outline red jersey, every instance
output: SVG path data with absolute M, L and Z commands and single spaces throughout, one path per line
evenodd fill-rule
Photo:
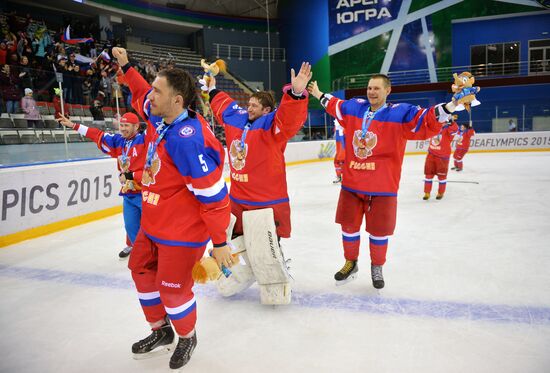
M 475 134 L 475 130 L 472 128 L 468 128 L 462 129 L 463 127 L 461 126 L 458 131 L 455 137 L 456 143 L 456 149 L 459 149 L 468 150 L 470 146 L 470 140 Z
M 141 187 L 141 182 L 144 159 L 143 155 L 144 147 L 144 134 L 138 133 L 130 139 L 126 139 L 119 134 L 108 134 L 96 128 L 92 128 L 77 124 L 73 128 L 83 135 L 95 142 L 99 150 L 113 158 L 117 158 L 117 165 L 119 172 L 132 172 L 134 181 Z M 120 195 L 131 194 L 137 194 L 142 193 L 138 190 L 130 190 L 123 192 L 121 188 Z
M 447 124 L 443 126 L 440 132 L 435 136 L 430 139 L 430 143 L 428 148 L 428 152 L 433 155 L 444 160 L 449 160 L 452 151 L 451 144 L 453 138 L 458 131 L 458 127 L 456 123 L 452 122 L 451 124 Z
M 408 104 L 386 104 L 374 113 L 370 112 L 369 102 L 364 99 L 341 100 L 326 93 L 320 101 L 330 115 L 335 117 L 344 128 L 345 144 L 345 163 L 343 174 L 342 189 L 361 194 L 387 196 L 397 196 L 401 174 L 401 169 L 407 140 L 426 139 L 432 137 L 440 131 L 442 124 L 438 120 L 437 115 L 441 116 L 440 121 L 445 121 L 449 115 L 441 115 L 441 108 L 433 107 L 426 109 Z
M 203 247 L 211 238 L 214 244 L 221 244 L 226 242 L 226 230 L 229 224 L 230 208 L 227 189 L 222 173 L 224 162 L 224 149 L 202 116 L 187 110 L 183 111 L 173 123 L 165 124 L 162 118 L 150 114 L 150 103 L 146 98 L 151 88 L 138 72 L 130 67 L 125 73 L 132 95 L 132 106 L 148 122 L 145 137 L 146 159 L 142 179 L 142 212 L 141 228 L 149 239 L 158 243 L 173 246 Z
M 212 110 L 218 122 L 224 126 L 230 160 L 231 181 L 230 198 L 237 203 L 254 206 L 267 206 L 289 201 L 287 190 L 285 161 L 284 153 L 288 140 L 296 134 L 306 120 L 308 101 L 307 97 L 294 98 L 285 92 L 278 108 L 272 112 L 261 117 L 250 123 L 248 119 L 248 112 L 240 107 L 232 98 L 222 91 L 211 91 L 211 104 Z

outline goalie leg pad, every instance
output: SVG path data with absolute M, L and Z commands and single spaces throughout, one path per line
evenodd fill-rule
M 227 277 L 221 275 L 216 282 L 216 286 L 219 293 L 223 296 L 228 297 L 243 291 L 250 287 L 255 282 L 255 278 L 248 259 L 245 249 L 243 235 L 231 240 L 229 245 L 232 249 L 232 254 L 239 254 L 240 258 L 240 262 L 230 267 L 231 275 Z
M 261 303 L 267 305 L 285 305 L 290 304 L 291 300 L 291 288 L 290 283 L 285 283 L 281 284 L 260 285 L 260 295 Z
M 275 227 L 273 211 L 270 207 L 266 209 L 252 210 L 243 212 L 243 227 L 245 244 L 247 251 L 248 258 L 256 279 L 261 289 L 261 298 L 262 304 L 286 304 L 290 303 L 290 286 L 289 282 L 290 278 L 282 252 L 279 246 Z

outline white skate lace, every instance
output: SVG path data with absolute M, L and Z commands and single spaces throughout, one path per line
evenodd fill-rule
M 383 282 L 382 266 L 374 266 L 373 264 L 372 269 L 372 279 L 378 281 L 378 280 L 382 280 Z

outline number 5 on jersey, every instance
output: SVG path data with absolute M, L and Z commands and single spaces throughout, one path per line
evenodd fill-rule
M 203 171 L 206 172 L 208 171 L 208 166 L 206 162 L 203 157 L 203 154 L 199 154 L 201 155 L 198 155 L 199 160 L 201 164 L 202 168 Z

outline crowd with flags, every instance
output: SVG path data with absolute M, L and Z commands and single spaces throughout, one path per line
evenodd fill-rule
M 63 98 L 66 103 L 73 104 L 90 105 L 93 112 L 97 113 L 97 119 L 101 120 L 101 106 L 116 106 L 115 97 L 119 97 L 119 106 L 129 108 L 131 96 L 126 86 L 117 84 L 118 67 L 108 51 L 120 43 L 114 38 L 112 30 L 102 29 L 95 23 L 88 24 L 71 19 L 64 19 L 64 26 L 54 31 L 56 27 L 34 19 L 29 15 L 22 17 L 13 12 L 0 21 L 0 111 L 15 114 L 21 111 L 21 101 L 26 92 L 32 91 L 32 96 L 38 101 L 53 102 L 57 96 L 53 90 L 58 86 L 55 73 L 61 73 L 63 77 Z M 160 59 L 156 61 L 142 60 L 136 61 L 136 70 L 150 83 L 160 70 L 174 66 L 173 58 L 167 59 Z M 106 41 L 99 42 L 101 31 L 105 31 Z
M 66 103 L 74 104 L 93 105 L 99 100 L 99 105 L 114 106 L 113 97 L 117 96 L 112 89 L 116 89 L 115 76 L 118 69 L 106 50 L 117 44 L 115 39 L 99 44 L 99 26 L 88 25 L 67 19 L 64 27 L 55 32 L 55 27 L 49 27 L 42 21 L 37 21 L 29 15 L 22 17 L 13 12 L 0 21 L 0 111 L 15 114 L 21 112 L 21 99 L 32 91 L 32 96 L 39 101 L 52 102 L 55 96 L 54 89 L 57 85 L 54 73 L 61 73 L 63 77 L 63 97 Z M 122 106 L 125 102 L 123 92 L 119 91 Z

